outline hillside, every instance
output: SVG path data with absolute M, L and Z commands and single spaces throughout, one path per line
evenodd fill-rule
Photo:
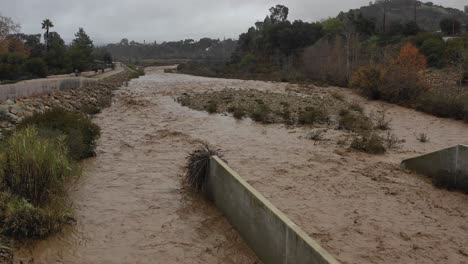
M 375 20 L 377 24 L 377 27 L 381 29 L 383 24 L 383 17 L 385 4 L 387 5 L 387 11 L 386 16 L 388 28 L 393 22 L 406 22 L 414 20 L 415 13 L 414 6 L 415 4 L 413 0 L 391 0 L 386 3 L 382 1 L 377 1 L 371 5 L 362 7 L 358 9 L 350 10 L 350 12 L 358 12 L 362 13 L 364 17 Z M 468 24 L 468 14 L 458 9 L 444 7 L 439 5 L 435 5 L 431 2 L 424 3 L 418 1 L 416 4 L 416 16 L 418 25 L 423 29 L 427 31 L 436 31 L 440 30 L 439 24 L 442 19 L 447 18 L 455 18 L 463 24 Z

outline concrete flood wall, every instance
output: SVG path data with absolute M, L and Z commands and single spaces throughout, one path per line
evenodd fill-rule
M 417 157 L 405 160 L 401 164 L 402 168 L 411 170 L 421 174 L 433 177 L 440 176 L 441 173 L 445 172 L 447 177 L 458 177 L 461 175 L 468 178 L 468 146 L 458 145 L 459 146 L 452 147 Z
M 210 161 L 210 176 L 208 182 L 208 189 L 215 204 L 224 214 L 232 225 L 236 228 L 243 238 L 260 259 L 267 264 L 308 264 L 312 263 L 325 264 L 338 264 L 338 262 L 316 242 L 312 239 L 234 171 L 230 168 L 219 158 L 214 156 Z
M 38 79 L 23 81 L 17 83 L 0 85 L 0 102 L 9 99 L 15 99 L 31 97 L 46 94 L 53 91 L 74 89 L 78 89 L 103 79 L 122 72 L 124 70 L 120 66 L 113 71 L 109 71 L 101 75 L 94 78 L 78 77 L 50 78 Z

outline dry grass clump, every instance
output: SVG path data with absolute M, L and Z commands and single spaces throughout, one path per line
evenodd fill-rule
M 209 172 L 210 158 L 213 156 L 223 157 L 222 156 L 219 150 L 215 150 L 206 143 L 201 143 L 201 145 L 196 149 L 188 155 L 185 168 L 184 183 L 187 187 L 199 193 L 205 193 L 209 176 Z
M 426 133 L 421 133 L 417 136 L 417 140 L 422 143 L 426 143 L 429 142 L 429 139 Z

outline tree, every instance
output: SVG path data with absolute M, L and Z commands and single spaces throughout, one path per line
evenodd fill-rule
M 69 50 L 69 54 L 73 68 L 82 71 L 86 69 L 90 68 L 93 61 L 93 47 L 94 49 L 93 43 L 89 36 L 86 33 L 83 28 L 79 28 L 79 31 L 75 35 L 75 37 Z
M 418 49 L 416 47 L 409 43 L 407 43 L 401 48 L 400 53 L 398 57 L 395 61 L 395 64 L 401 67 L 408 69 L 412 69 L 418 71 L 423 71 L 426 69 L 427 65 L 427 61 L 424 55 L 420 53 Z
M 445 42 L 441 39 L 437 38 L 432 38 L 425 40 L 421 46 L 421 52 L 423 52 L 426 56 L 428 61 L 428 65 L 436 67 L 441 67 L 444 61 L 445 46 Z
M 0 41 L 4 40 L 6 37 L 12 33 L 18 32 L 20 28 L 20 25 L 12 20 L 10 17 L 8 17 L 2 16 L 0 13 Z
M 58 71 L 63 71 L 67 66 L 65 55 L 66 53 L 66 48 L 64 40 L 61 37 L 57 32 L 50 32 L 49 35 L 49 50 L 46 55 L 46 57 L 47 65 L 52 69 L 54 69 Z
M 460 33 L 461 27 L 461 23 L 457 20 L 454 18 L 445 18 L 440 21 L 440 27 L 442 31 L 443 32 L 448 35 L 456 35 Z
M 14 35 L 14 36 L 22 41 L 26 47 L 30 50 L 30 57 L 43 57 L 44 46 L 41 42 L 41 34 L 28 34 L 18 33 Z
M 342 32 L 344 28 L 344 24 L 343 23 L 340 19 L 336 18 L 331 18 L 327 19 L 322 22 L 322 26 L 325 33 L 330 35 L 334 35 L 338 34 Z
M 289 13 L 289 8 L 285 6 L 281 5 L 276 5 L 275 7 L 271 7 L 269 11 L 270 11 L 270 19 L 272 23 L 277 23 L 286 21 L 288 17 Z
M 129 40 L 127 38 L 123 38 L 120 42 L 120 45 L 123 45 L 128 46 L 129 44 Z
M 42 23 L 42 29 L 45 29 L 46 31 L 44 37 L 46 45 L 46 51 L 50 50 L 49 49 L 49 29 L 53 27 L 55 27 L 54 26 L 51 20 L 47 19 L 44 19 Z

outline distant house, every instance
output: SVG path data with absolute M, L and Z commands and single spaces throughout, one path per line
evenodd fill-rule
M 457 39 L 460 37 L 454 36 L 446 36 L 448 37 L 443 37 L 443 40 L 446 42 L 453 39 Z

